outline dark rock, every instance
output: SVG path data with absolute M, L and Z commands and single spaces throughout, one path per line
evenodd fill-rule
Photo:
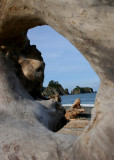
M 60 95 L 59 94 L 55 94 L 57 95 L 49 96 L 50 99 L 54 99 L 55 101 L 60 102 L 62 101 Z
M 44 96 L 53 97 L 51 96 L 58 95 L 65 95 L 66 93 L 66 92 L 62 86 L 61 84 L 60 84 L 56 81 L 50 81 L 48 85 L 49 86 L 45 88 L 42 94 Z
M 69 94 L 69 92 L 67 88 L 65 90 L 66 95 L 67 94 Z

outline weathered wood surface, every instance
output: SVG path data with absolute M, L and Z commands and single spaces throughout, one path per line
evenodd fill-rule
M 78 115 L 84 112 L 84 109 L 80 109 L 74 108 L 76 109 L 72 108 L 68 109 L 70 110 L 66 110 L 66 114 L 65 115 L 66 119 L 76 118 Z
M 75 160 L 114 160 L 114 82 L 114 4 L 113 0 L 60 0 L 62 1 L 54 0 L 0 0 L 0 46 L 6 46 L 7 50 L 6 57 L 3 58 L 0 52 L 0 160 Z M 101 81 L 99 90 L 96 99 L 95 106 L 92 112 L 92 118 L 88 126 L 79 137 L 57 133 L 53 133 L 50 129 L 54 127 L 62 115 L 57 108 L 57 106 L 51 101 L 34 101 L 30 95 L 25 91 L 14 73 L 14 68 L 9 65 L 10 61 L 8 58 L 8 53 L 16 55 L 24 49 L 26 45 L 26 33 L 28 29 L 42 25 L 49 25 L 69 40 L 74 46 L 78 48 L 91 65 L 100 78 Z M 55 115 L 60 115 L 55 118 Z

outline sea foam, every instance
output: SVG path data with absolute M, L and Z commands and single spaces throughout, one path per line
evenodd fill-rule
M 94 107 L 94 104 L 81 104 L 81 106 L 86 107 Z M 66 107 L 64 106 L 69 107 L 73 105 L 74 104 L 62 104 L 63 107 Z

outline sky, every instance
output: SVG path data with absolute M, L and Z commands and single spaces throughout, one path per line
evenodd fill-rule
M 100 82 L 99 78 L 92 68 L 88 62 L 80 52 L 65 38 L 49 26 L 39 26 L 34 28 L 33 28 L 28 31 L 28 36 L 31 45 L 36 45 L 37 49 L 42 53 L 42 56 L 46 65 L 45 68 L 45 75 L 44 82 L 43 86 L 46 87 L 48 84 L 50 80 L 58 81 L 63 87 L 64 89 L 68 87 L 69 91 L 73 90 L 76 86 L 85 87 L 89 87 L 93 88 L 94 91 L 97 91 L 99 87 Z

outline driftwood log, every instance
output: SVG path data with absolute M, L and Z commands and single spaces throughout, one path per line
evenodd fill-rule
M 80 113 L 84 112 L 84 109 L 78 109 L 74 108 L 76 109 L 71 108 L 67 110 L 65 115 L 66 119 L 70 119 L 69 120 L 72 118 L 76 118 L 78 114 L 82 114 Z
M 114 20 L 114 4 L 113 0 L 105 1 L 107 0 L 60 0 L 62 1 L 54 0 L 0 0 L 0 44 L 1 48 L 0 53 L 0 160 L 108 160 L 113 160 L 114 158 L 114 96 Z M 29 29 L 36 26 L 40 26 L 43 25 L 49 25 L 69 40 L 73 45 L 79 49 L 91 65 L 100 78 L 101 82 L 99 90 L 96 97 L 95 106 L 92 113 L 92 118 L 90 123 L 80 137 L 55 133 L 49 130 L 55 126 L 60 120 L 63 115 L 63 113 L 58 110 L 55 104 L 51 101 L 35 101 L 23 88 L 19 80 L 14 72 L 13 64 L 11 63 L 11 59 L 8 54 L 17 55 L 18 51 L 26 46 L 26 34 Z M 4 45 L 7 49 L 7 55 L 3 51 Z
M 82 114 L 80 113 L 84 112 L 84 109 L 80 109 L 83 107 L 79 104 L 81 103 L 80 99 L 76 99 L 73 105 L 67 110 L 66 109 L 66 114 L 65 115 L 66 119 L 70 120 L 72 118 L 76 118 L 78 114 Z

